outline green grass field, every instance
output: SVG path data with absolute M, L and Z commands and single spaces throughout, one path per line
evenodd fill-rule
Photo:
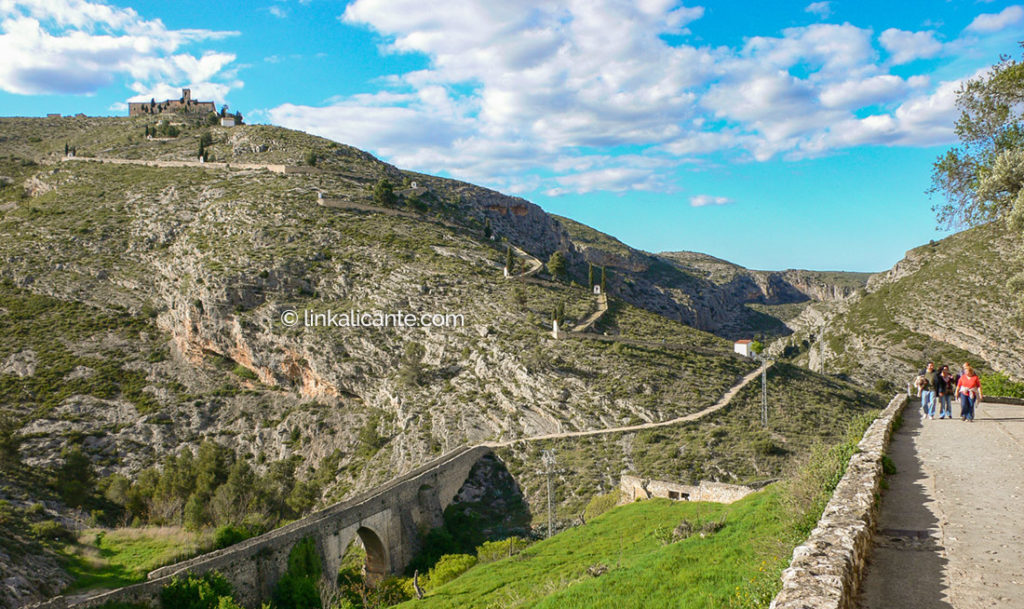
M 428 595 L 424 600 L 406 603 L 400 607 L 443 608 L 604 608 L 643 607 L 652 608 L 756 606 L 773 596 L 780 571 L 798 538 L 781 499 L 781 491 L 773 486 L 731 505 L 682 502 L 657 499 L 619 507 L 587 523 L 540 542 L 517 555 L 477 567 Z M 698 532 L 681 541 L 671 542 L 672 530 L 686 519 L 699 530 L 702 523 L 725 522 L 720 530 L 703 536 Z M 607 566 L 607 572 L 596 577 L 587 572 Z
M 88 529 L 79 534 L 78 543 L 65 547 L 64 554 L 67 559 L 67 569 L 76 580 L 69 586 L 68 591 L 103 588 L 115 588 L 143 581 L 149 571 L 211 549 L 208 536 L 185 531 L 179 527 L 147 527 L 119 529 Z

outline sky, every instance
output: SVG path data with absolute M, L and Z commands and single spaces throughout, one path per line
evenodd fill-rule
M 963 81 L 980 76 L 1004 54 L 1019 56 L 1024 35 L 1024 5 L 1005 1 L 893 2 L 886 0 L 676 2 L 672 0 L 444 0 L 259 0 L 248 2 L 49 0 L 0 0 L 0 116 L 40 116 L 52 112 L 126 116 L 128 101 L 179 98 L 181 88 L 243 114 L 248 122 L 282 125 L 353 145 L 405 169 L 461 179 L 534 201 L 548 211 L 576 219 L 648 252 L 696 250 L 755 269 L 885 270 L 912 248 L 942 236 L 928 194 L 932 161 L 955 143 L 956 91 Z

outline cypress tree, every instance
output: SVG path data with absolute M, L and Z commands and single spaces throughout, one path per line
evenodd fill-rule
M 600 282 L 602 295 L 606 293 L 606 271 L 604 265 L 601 268 L 601 277 Z
M 592 290 L 594 286 L 594 269 L 592 263 L 588 262 L 588 287 Z
M 511 246 L 508 246 L 506 256 L 505 267 L 509 274 L 512 274 L 514 261 L 513 255 L 512 251 Z
M 556 306 L 553 313 L 553 321 L 557 321 L 560 326 L 563 324 L 565 315 L 565 301 L 560 301 Z

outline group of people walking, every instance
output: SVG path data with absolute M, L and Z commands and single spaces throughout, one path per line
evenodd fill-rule
M 974 422 L 976 404 L 983 399 L 980 379 L 969 363 L 964 363 L 959 373 L 953 374 L 947 364 L 937 368 L 933 362 L 928 362 L 926 369 L 915 379 L 924 415 L 931 419 L 935 419 L 935 410 L 939 409 L 939 419 L 952 419 L 951 401 L 955 395 L 960 404 L 960 418 L 965 421 Z

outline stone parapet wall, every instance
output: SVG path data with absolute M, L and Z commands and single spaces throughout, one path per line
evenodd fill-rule
M 1016 405 L 1024 405 L 1024 399 L 1012 397 L 990 396 L 986 394 L 981 403 L 982 407 L 986 402 L 993 403 Z
M 782 589 L 770 605 L 771 609 L 853 609 L 870 550 L 877 517 L 878 495 L 883 474 L 882 458 L 890 439 L 893 421 L 908 403 L 907 394 L 897 394 L 881 414 L 868 428 L 858 446 L 860 451 L 851 457 L 845 474 L 837 486 L 816 527 L 805 542 L 794 550 L 791 565 L 782 572 Z

